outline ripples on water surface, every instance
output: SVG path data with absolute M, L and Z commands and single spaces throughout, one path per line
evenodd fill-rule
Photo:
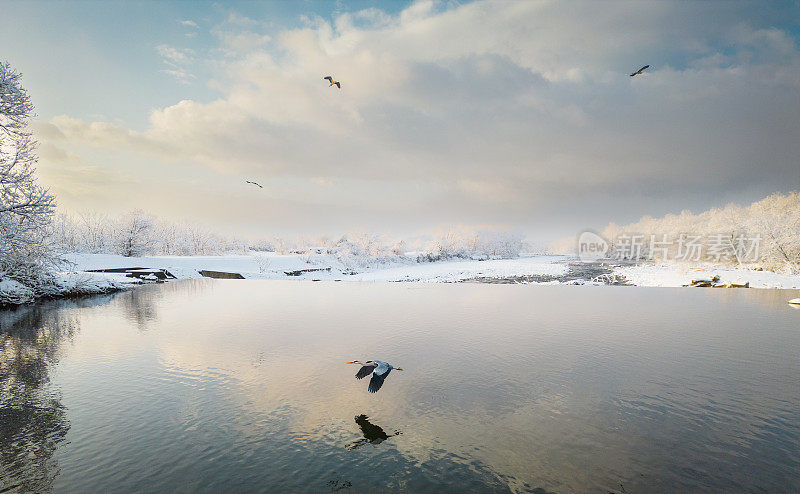
M 800 312 L 785 303 L 797 293 L 765 290 L 644 289 L 616 287 L 306 283 L 278 281 L 199 280 L 151 286 L 114 296 L 43 304 L 0 314 L 0 490 L 83 492 L 263 490 L 293 492 L 435 491 L 634 492 L 718 491 L 797 492 L 800 485 Z M 392 373 L 379 393 L 371 395 L 345 360 L 385 359 L 406 370 Z

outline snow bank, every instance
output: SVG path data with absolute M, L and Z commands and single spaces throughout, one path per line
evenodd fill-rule
M 15 280 L 7 278 L 0 280 L 0 305 L 17 305 L 31 302 L 40 297 L 58 297 L 109 293 L 129 288 L 140 283 L 138 280 L 118 274 L 75 272 L 61 272 L 55 274 L 48 285 L 35 290 Z
M 121 274 L 107 273 L 65 272 L 59 272 L 55 276 L 56 295 L 84 295 L 106 293 L 110 293 L 131 287 L 142 283 L 137 279 L 127 277 Z
M 708 266 L 692 267 L 675 263 L 676 264 L 643 264 L 630 266 L 616 267 L 614 271 L 614 276 L 623 276 L 631 283 L 638 286 L 659 287 L 679 287 L 690 284 L 692 280 L 703 279 L 711 279 L 715 276 L 719 276 L 719 284 L 742 284 L 749 283 L 750 288 L 764 288 L 793 289 L 800 288 L 800 275 L 782 274 L 767 271 L 727 268 Z
M 526 255 L 512 259 L 475 260 L 454 258 L 432 262 L 416 262 L 416 255 L 412 253 L 378 261 L 355 271 L 352 263 L 343 261 L 336 254 L 278 254 L 270 252 L 253 252 L 249 255 L 202 256 L 169 256 L 127 257 L 103 254 L 71 254 L 66 257 L 73 271 L 57 273 L 50 287 L 41 294 L 16 281 L 7 278 L 0 280 L 0 304 L 18 304 L 32 301 L 38 296 L 62 296 L 107 293 L 127 288 L 141 282 L 120 274 L 84 272 L 88 270 L 119 268 L 140 268 L 165 269 L 179 279 L 201 278 L 199 271 L 204 270 L 241 274 L 244 278 L 255 279 L 326 280 L 370 282 L 414 281 L 419 282 L 455 282 L 478 278 L 508 278 L 530 276 L 544 276 L 556 278 L 543 284 L 603 284 L 598 281 L 588 281 L 596 274 L 571 271 L 569 261 L 575 260 L 566 256 Z M 750 288 L 800 289 L 800 276 L 763 271 L 705 266 L 688 267 L 680 263 L 667 264 L 645 264 L 614 267 L 609 279 L 623 277 L 634 285 L 652 287 L 679 287 L 690 284 L 692 280 L 719 277 L 719 284 L 750 284 Z
M 535 275 L 561 276 L 567 272 L 568 267 L 561 263 L 565 258 L 561 256 L 530 256 L 513 259 L 476 260 L 455 259 L 418 263 L 413 256 L 401 256 L 391 261 L 385 260 L 354 272 L 352 264 L 343 262 L 334 254 L 281 254 L 256 252 L 251 255 L 205 256 L 175 256 L 129 257 L 98 254 L 70 254 L 66 258 L 79 270 L 138 267 L 160 269 L 165 269 L 180 279 L 201 277 L 199 270 L 205 270 L 238 273 L 246 278 L 257 279 L 306 279 L 360 281 L 403 281 L 450 282 L 479 277 L 500 277 Z
M 413 281 L 436 282 L 455 282 L 479 277 L 492 278 L 501 278 L 530 275 L 559 276 L 565 275 L 568 270 L 568 265 L 557 263 L 565 258 L 558 256 L 532 256 L 513 259 L 481 260 L 451 260 L 428 263 L 417 263 L 409 265 L 377 270 L 359 274 L 349 277 L 354 281 Z
M 19 304 L 28 302 L 34 299 L 35 295 L 33 290 L 15 280 L 9 279 L 0 280 L 0 305 L 5 304 Z
M 294 272 L 302 270 L 333 268 L 341 277 L 347 268 L 332 255 L 328 254 L 314 255 L 292 254 L 277 254 L 268 252 L 249 255 L 201 256 L 162 256 L 128 257 L 105 254 L 68 254 L 64 258 L 71 263 L 76 270 L 88 270 L 136 267 L 158 269 L 165 269 L 180 279 L 201 278 L 200 270 L 240 273 L 247 278 L 262 278 L 271 279 L 287 277 L 287 272 Z

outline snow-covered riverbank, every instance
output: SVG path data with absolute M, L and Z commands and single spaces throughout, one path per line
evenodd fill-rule
M 542 283 L 599 284 L 622 282 L 632 285 L 650 287 L 680 287 L 690 284 L 693 280 L 718 278 L 717 284 L 749 284 L 750 288 L 800 289 L 800 275 L 782 274 L 766 271 L 672 264 L 646 264 L 621 266 L 605 263 L 585 265 L 568 256 L 525 255 L 512 259 L 491 259 L 485 260 L 449 259 L 432 262 L 419 262 L 411 255 L 390 260 L 364 260 L 356 266 L 350 261 L 346 264 L 333 255 L 327 254 L 306 255 L 257 252 L 251 255 L 127 257 L 101 254 L 69 254 L 67 271 L 57 274 L 53 284 L 45 294 L 39 294 L 11 279 L 0 280 L 0 301 L 5 304 L 27 303 L 42 295 L 51 297 L 107 293 L 129 288 L 141 283 L 138 279 L 115 273 L 87 272 L 94 270 L 125 268 L 164 269 L 179 279 L 202 278 L 200 271 L 235 273 L 247 279 L 272 279 L 377 282 L 411 281 L 418 282 L 456 282 L 468 280 Z
M 137 267 L 159 269 L 165 269 L 180 279 L 199 278 L 201 270 L 237 273 L 248 279 L 298 279 L 313 280 L 453 282 L 482 277 L 495 278 L 532 275 L 557 277 L 569 271 L 564 256 L 542 256 L 526 255 L 513 259 L 497 259 L 485 260 L 451 259 L 432 262 L 417 262 L 415 257 L 402 257 L 390 262 L 363 262 L 360 266 L 346 265 L 334 256 L 329 254 L 306 255 L 296 254 L 254 253 L 253 255 L 124 257 L 115 255 L 71 254 L 66 257 L 77 270 L 88 270 Z
M 138 280 L 120 274 L 106 273 L 90 273 L 77 271 L 61 272 L 55 274 L 51 283 L 37 291 L 9 278 L 0 279 L 0 307 L 7 305 L 17 305 L 31 302 L 42 297 L 66 297 L 110 293 L 126 289 L 142 283 Z
M 719 278 L 717 284 L 749 284 L 749 288 L 794 289 L 800 288 L 800 275 L 774 273 L 770 271 L 762 271 L 750 269 L 738 269 L 707 266 L 696 266 L 676 263 L 672 264 L 644 264 L 615 267 L 613 274 L 617 277 L 623 277 L 629 283 L 637 286 L 654 287 L 681 287 L 689 284 L 694 280 Z
M 559 280 L 576 273 L 576 266 L 582 266 L 572 257 L 528 254 L 512 259 L 491 259 L 487 260 L 451 259 L 429 262 L 417 262 L 414 255 L 381 262 L 365 260 L 360 266 L 346 265 L 333 255 L 327 254 L 308 255 L 296 254 L 280 254 L 259 252 L 252 255 L 128 257 L 98 254 L 71 254 L 67 256 L 76 271 L 136 267 L 167 270 L 179 279 L 201 278 L 200 270 L 206 270 L 239 274 L 248 279 L 273 279 L 371 281 L 455 282 L 473 279 L 497 279 L 529 276 L 552 283 L 575 281 L 573 275 L 567 280 Z M 616 280 L 623 280 L 632 285 L 654 287 L 679 287 L 690 284 L 692 280 L 719 278 L 719 283 L 749 284 L 751 288 L 800 288 L 800 275 L 782 274 L 766 271 L 705 266 L 674 264 L 645 264 L 608 267 L 609 274 L 595 279 L 596 273 L 587 272 L 585 282 L 606 283 Z

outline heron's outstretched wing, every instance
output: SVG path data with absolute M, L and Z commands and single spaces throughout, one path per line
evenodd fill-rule
M 374 362 L 379 366 L 375 367 L 375 372 L 372 373 L 372 379 L 370 379 L 368 389 L 370 393 L 377 393 L 379 389 L 383 386 L 383 382 L 392 370 L 392 366 L 385 362 L 381 362 L 379 359 Z
M 340 82 L 336 81 L 338 82 L 335 82 L 335 84 L 340 90 L 341 88 Z
M 327 76 L 322 79 L 327 80 L 329 80 L 327 81 L 333 82 L 332 80 L 332 76 Z
M 382 386 L 388 373 L 382 374 L 373 373 L 373 374 L 368 387 L 368 391 L 371 393 L 376 393 Z
M 364 365 L 360 369 L 355 376 L 357 379 L 361 379 L 371 374 L 375 368 L 375 365 Z

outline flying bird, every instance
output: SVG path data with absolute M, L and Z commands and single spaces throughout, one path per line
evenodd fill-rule
M 330 82 L 329 87 L 335 85 L 340 89 L 341 89 L 341 85 L 339 81 L 335 81 L 333 80 L 333 76 L 327 76 L 322 79 L 327 80 Z
M 263 189 L 263 186 L 255 182 L 246 180 L 246 183 L 251 184 L 258 186 L 258 187 Z
M 360 364 L 362 366 L 355 376 L 359 380 L 371 374 L 373 374 L 367 390 L 371 393 L 376 393 L 382 386 L 386 378 L 393 369 L 400 371 L 404 371 L 402 368 L 395 368 L 389 363 L 381 361 L 373 361 L 369 360 L 365 362 L 357 361 L 346 362 L 348 364 Z
M 630 77 L 634 77 L 634 76 L 642 74 L 644 71 L 650 67 L 649 65 L 645 65 L 637 71 L 633 73 L 630 74 Z

